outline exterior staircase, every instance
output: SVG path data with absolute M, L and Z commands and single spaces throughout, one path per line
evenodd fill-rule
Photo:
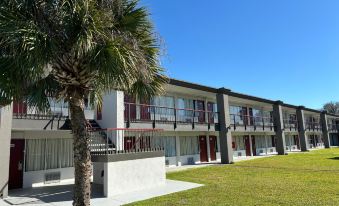
M 115 151 L 115 146 L 112 142 L 107 136 L 106 131 L 102 130 L 102 129 L 98 123 L 94 120 L 88 120 L 88 124 L 90 125 L 91 129 L 91 137 L 90 142 L 91 153 L 104 153 L 107 151 L 111 151 L 109 152 Z

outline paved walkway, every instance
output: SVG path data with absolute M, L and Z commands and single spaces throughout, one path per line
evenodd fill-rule
M 220 161 L 216 161 L 216 162 L 207 163 L 203 163 L 194 165 L 185 165 L 177 167 L 168 167 L 166 168 L 166 172 L 173 172 L 185 170 L 190 169 L 203 167 L 210 166 L 221 165 L 221 163 Z M 234 162 L 237 162 L 251 160 L 261 158 L 263 158 L 275 156 L 277 155 L 266 155 L 264 156 L 248 156 L 244 157 L 234 158 Z
M 73 185 L 62 185 L 60 186 L 51 186 L 35 188 L 23 189 L 10 191 L 9 197 L 4 200 L 0 200 L 0 206 L 16 205 L 33 206 L 66 206 L 72 205 L 72 191 Z M 165 185 L 145 190 L 128 193 L 123 195 L 119 195 L 107 198 L 102 196 L 100 189 L 94 186 L 92 188 L 92 196 L 91 205 L 96 206 L 117 206 L 134 202 L 149 199 L 154 197 L 161 196 L 173 193 L 191 189 L 196 188 L 203 185 L 199 184 L 179 181 L 167 180 Z

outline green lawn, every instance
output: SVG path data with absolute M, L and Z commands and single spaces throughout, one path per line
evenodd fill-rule
M 200 206 L 209 205 L 313 205 L 339 205 L 339 148 L 333 148 L 301 153 L 290 154 L 285 156 L 276 156 L 240 162 L 230 165 L 225 165 L 211 166 L 170 173 L 166 176 L 170 179 L 186 181 L 204 184 L 206 186 L 186 191 L 172 194 L 136 203 L 130 205 L 196 205 Z

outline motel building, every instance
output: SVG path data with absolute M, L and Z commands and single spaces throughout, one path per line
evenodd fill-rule
M 93 183 L 103 185 L 105 196 L 131 190 L 128 185 L 120 189 L 124 191 L 116 191 L 111 188 L 111 180 L 115 184 L 126 185 L 122 179 L 135 179 L 134 189 L 139 185 L 162 184 L 165 178 L 165 168 L 208 163 L 231 163 L 238 159 L 245 159 L 253 156 L 284 155 L 290 152 L 299 152 L 339 145 L 338 132 L 339 116 L 299 106 L 238 93 L 224 88 L 219 89 L 172 79 L 166 86 L 166 94 L 149 99 L 136 99 L 118 91 L 105 95 L 101 108 L 91 108 L 87 100 L 85 113 L 90 129 L 93 170 Z M 2 164 L 0 168 L 0 196 L 7 197 L 8 189 L 27 188 L 63 184 L 74 180 L 72 137 L 70 124 L 68 119 L 69 111 L 67 102 L 55 102 L 52 98 L 50 112 L 42 114 L 27 106 L 24 102 L 14 102 L 11 106 L 0 108 L 0 160 Z M 140 173 L 146 178 L 140 182 Z

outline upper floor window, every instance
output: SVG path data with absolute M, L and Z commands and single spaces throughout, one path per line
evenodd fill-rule
M 174 97 L 166 96 L 156 96 L 151 99 L 151 105 L 158 106 L 166 107 L 170 108 L 174 108 Z
M 176 107 L 180 109 L 194 109 L 194 103 L 192 99 L 190 99 L 178 98 L 176 102 Z

